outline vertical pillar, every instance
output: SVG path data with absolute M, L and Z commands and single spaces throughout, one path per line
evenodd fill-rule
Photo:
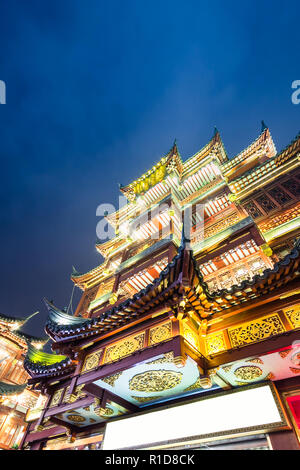
M 24 449 L 26 438 L 29 433 L 29 428 L 30 430 L 31 423 L 28 423 L 25 430 L 19 445 L 19 447 L 21 450 Z
M 268 441 L 270 446 L 272 450 L 300 450 L 300 447 L 299 442 L 294 431 L 293 430 L 289 430 L 287 431 L 281 431 L 268 434 Z
M 73 394 L 76 387 L 77 381 L 81 371 L 82 365 L 85 355 L 85 351 L 79 351 L 78 354 L 77 358 L 78 360 L 74 374 L 70 384 L 69 393 L 70 395 Z
M 30 446 L 30 450 L 42 450 L 46 443 L 46 441 L 36 441 L 32 442 L 29 446 Z

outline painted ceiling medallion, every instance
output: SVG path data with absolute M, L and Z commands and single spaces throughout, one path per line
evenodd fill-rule
M 293 349 L 286 349 L 288 350 L 280 351 L 279 353 L 280 357 L 284 359 L 284 358 L 288 356 L 288 355 L 291 351 Z
M 292 363 L 296 365 L 296 366 L 300 366 L 300 352 L 298 351 L 292 355 L 291 359 Z
M 129 382 L 129 386 L 130 390 L 138 391 L 143 392 L 158 392 L 171 389 L 177 386 L 181 382 L 183 373 L 170 370 L 153 370 L 149 371 L 135 375 Z
M 238 379 L 247 381 L 254 380 L 261 376 L 263 372 L 259 367 L 255 366 L 241 366 L 234 371 L 234 374 Z
M 77 423 L 81 423 L 85 421 L 85 418 L 83 416 L 75 414 L 71 414 L 73 415 L 68 415 L 67 418 L 69 421 Z

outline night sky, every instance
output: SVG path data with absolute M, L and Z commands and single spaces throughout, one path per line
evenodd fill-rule
M 0 313 L 25 316 L 39 309 L 41 314 L 28 322 L 25 331 L 44 336 L 43 327 L 47 313 L 41 298 L 53 299 L 60 308 L 68 304 L 73 285 L 70 279 L 72 265 L 84 273 L 102 261 L 94 248 L 97 221 L 96 208 L 102 202 L 116 203 L 119 195 L 118 183 L 127 184 L 154 165 L 169 149 L 176 137 L 183 160 L 189 157 L 209 141 L 215 125 L 219 129 L 229 156 L 234 156 L 258 136 L 263 118 L 270 128 L 278 151 L 287 145 L 299 131 L 300 106 L 291 103 L 291 83 L 300 78 L 299 21 L 299 1 L 242 1 L 114 0 L 0 0 L 0 79 L 7 83 L 7 105 L 0 105 L 1 207 L 1 281 Z

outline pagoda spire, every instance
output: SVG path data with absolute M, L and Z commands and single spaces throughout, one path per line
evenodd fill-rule
M 261 122 L 261 132 L 264 132 L 267 128 L 268 130 L 268 127 L 265 123 L 263 119 Z
M 71 276 L 77 276 L 81 275 L 81 273 L 77 271 L 77 270 L 73 265 L 72 268 L 72 272 Z M 97 244 L 97 241 L 96 242 Z
M 219 132 L 216 126 L 214 126 L 214 130 L 213 137 L 215 137 L 218 133 L 219 135 Z
M 175 154 L 179 155 L 179 153 L 177 145 L 177 139 L 175 138 L 172 146 L 169 152 L 169 154 Z

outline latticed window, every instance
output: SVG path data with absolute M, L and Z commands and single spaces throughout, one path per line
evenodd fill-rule
M 239 267 L 238 269 L 234 270 L 234 274 L 238 285 L 239 284 L 244 280 L 248 280 L 252 278 L 251 274 L 248 270 L 247 267 Z

